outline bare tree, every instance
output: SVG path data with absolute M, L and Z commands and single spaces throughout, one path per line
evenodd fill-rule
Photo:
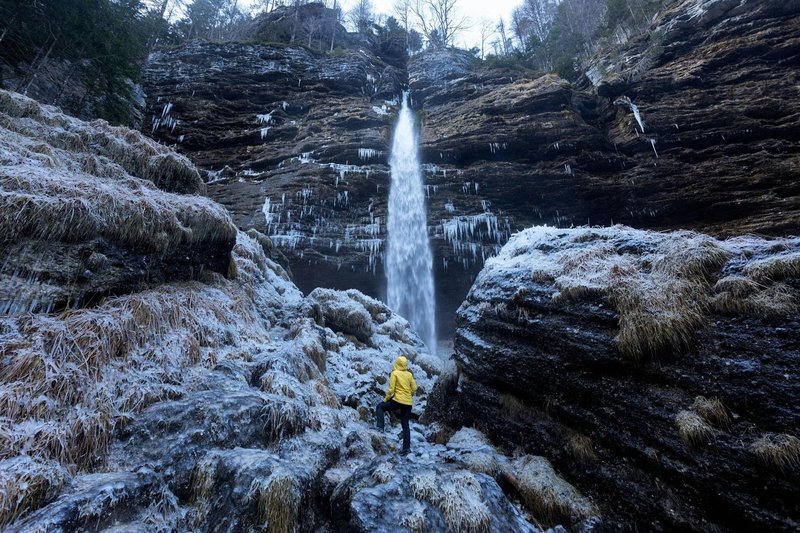
M 480 23 L 479 29 L 480 35 L 480 51 L 481 59 L 485 59 L 486 46 L 490 38 L 494 35 L 496 27 L 494 23 L 487 19 L 482 19 Z
M 332 14 L 330 18 L 330 33 L 331 37 L 330 44 L 330 51 L 333 52 L 335 45 L 335 41 L 336 35 L 340 21 L 341 11 L 338 6 L 337 0 L 333 0 Z
M 460 14 L 457 8 L 458 0 L 415 0 L 411 5 L 411 11 L 417 19 L 420 28 L 425 36 L 432 45 L 439 45 L 445 47 L 452 46 L 455 36 L 460 32 L 469 27 L 469 20 Z
M 323 25 L 324 21 L 323 18 L 317 15 L 309 14 L 302 19 L 302 28 L 306 35 L 305 36 L 307 40 L 307 46 L 311 49 L 314 37 L 315 37 L 322 33 Z
M 409 25 L 411 5 L 411 0 L 396 0 L 394 6 L 394 13 L 399 23 L 403 28 L 405 32 L 406 46 L 407 50 L 409 47 Z
M 370 0 L 357 0 L 355 5 L 350 14 L 351 20 L 359 33 L 367 33 L 374 19 L 374 12 L 372 4 Z
M 153 5 L 163 19 L 170 21 L 185 15 L 187 12 L 188 7 L 191 2 L 190 0 L 158 0 L 158 2 Z
M 501 17 L 497 24 L 497 31 L 499 44 L 502 55 L 508 55 L 511 50 L 511 44 L 510 40 L 507 35 L 505 23 Z
M 306 4 L 306 0 L 291 0 L 291 4 L 293 12 L 293 19 L 292 32 L 290 40 L 291 43 L 295 42 L 297 35 L 297 31 L 299 23 L 299 14 L 301 6 Z

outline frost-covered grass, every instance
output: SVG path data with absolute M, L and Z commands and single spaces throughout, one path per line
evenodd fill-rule
M 704 443 L 713 438 L 714 432 L 713 428 L 698 414 L 692 411 L 686 410 L 682 410 L 675 416 L 675 421 L 680 437 L 686 444 L 697 445 Z
M 57 493 L 68 478 L 68 472 L 56 461 L 38 461 L 26 455 L 22 455 L 10 459 L 0 460 L 0 528 L 27 511 L 31 510 L 41 500 L 50 498 Z
M 770 244 L 762 241 L 756 253 L 742 245 L 745 254 L 756 256 L 734 272 L 728 273 L 716 283 L 712 304 L 718 310 L 724 313 L 773 318 L 785 317 L 800 312 L 800 295 L 797 288 L 800 277 L 800 251 L 796 251 L 797 245 L 792 241 L 783 246 L 776 246 L 783 251 L 774 252 L 762 250 Z M 733 242 L 747 243 L 746 239 L 737 239 Z
M 300 491 L 297 480 L 288 470 L 280 469 L 271 474 L 267 480 L 258 479 L 254 480 L 247 495 L 248 499 L 256 499 L 259 511 L 259 520 L 270 533 L 291 533 L 295 530 L 301 499 Z
M 455 474 L 450 481 L 443 484 L 437 496 L 436 504 L 442 512 L 449 527 L 454 531 L 462 531 L 466 533 L 481 533 L 489 530 L 491 518 L 488 508 L 482 499 L 481 486 L 472 474 L 464 472 Z
M 201 193 L 204 187 L 198 171 L 188 159 L 146 137 L 137 131 L 122 127 L 114 127 L 101 120 L 88 123 L 61 113 L 57 108 L 42 105 L 22 95 L 0 90 L 0 140 L 0 154 L 13 145 L 13 154 L 3 153 L 3 160 L 10 156 L 12 161 L 20 162 L 19 157 L 39 166 L 89 174 L 99 177 L 117 179 L 127 175 L 151 181 L 162 190 L 184 193 Z
M 441 511 L 448 526 L 453 531 L 461 531 L 471 533 L 488 531 L 491 523 L 491 517 L 488 508 L 482 499 L 482 493 L 480 483 L 470 472 L 457 472 L 447 478 L 439 479 L 434 472 L 426 472 L 413 477 L 411 481 L 411 490 L 415 498 L 430 503 L 435 506 Z
M 551 525 L 558 523 L 575 524 L 596 514 L 596 510 L 590 501 L 578 493 L 576 489 L 559 476 L 545 458 L 534 456 L 523 456 L 516 460 L 513 465 L 516 473 L 517 489 L 525 505 L 537 519 L 546 524 Z
M 395 474 L 394 470 L 391 464 L 387 462 L 380 463 L 373 471 L 372 475 L 375 480 L 380 483 L 386 483 L 394 478 Z
M 719 398 L 715 397 L 709 398 L 702 396 L 697 396 L 693 402 L 692 406 L 692 410 L 707 421 L 718 426 L 727 427 L 730 425 L 730 417 L 727 409 Z
M 415 533 L 421 533 L 425 531 L 425 507 L 418 503 L 412 506 L 401 518 L 399 524 L 400 526 L 409 530 Z
M 269 341 L 262 324 L 268 309 L 300 303 L 300 292 L 268 268 L 269 262 L 252 239 L 241 235 L 233 256 L 240 276 L 230 282 L 219 277 L 211 285 L 195 282 L 169 285 L 123 297 L 111 298 L 96 307 L 52 315 L 32 314 L 3 319 L 2 356 L 4 364 L 0 370 L 0 407 L 5 417 L 0 423 L 0 461 L 28 457 L 37 464 L 63 465 L 64 472 L 90 471 L 103 463 L 115 429 L 127 424 L 135 415 L 153 403 L 182 396 L 196 374 L 216 365 L 219 360 L 246 357 L 250 349 Z M 283 403 L 275 403 L 273 432 L 288 433 L 307 424 L 305 413 Z M 47 492 L 33 490 L 20 493 L 20 500 L 0 506 L 0 521 L 8 521 L 22 509 L 35 508 Z M 258 301 L 248 294 L 249 290 L 258 292 Z
M 200 191 L 202 184 L 196 169 L 188 160 L 132 130 L 112 127 L 101 121 L 86 123 L 16 94 L 0 91 L 0 232 L 5 242 L 25 249 L 0 269 L 0 314 L 9 314 L 49 308 L 67 298 L 74 301 L 68 281 L 59 281 L 63 273 L 51 264 L 77 267 L 68 253 L 92 242 L 87 248 L 108 249 L 141 258 L 155 264 L 180 250 L 195 256 L 197 250 L 221 250 L 220 266 L 225 267 L 224 253 L 235 243 L 237 230 L 225 208 L 206 198 L 175 193 Z M 96 280 L 102 278 L 108 258 L 97 252 L 98 267 L 91 266 L 87 276 Z M 119 273 L 120 277 L 131 277 L 142 267 L 130 265 L 131 273 Z
M 762 317 L 788 316 L 798 311 L 798 259 L 800 255 L 800 238 L 769 240 L 752 237 L 723 241 L 692 232 L 657 233 L 616 226 L 609 228 L 588 228 L 562 229 L 543 227 L 532 228 L 515 235 L 496 258 L 488 260 L 480 280 L 510 269 L 528 269 L 533 283 L 552 287 L 553 302 L 566 305 L 590 299 L 606 299 L 619 312 L 619 331 L 616 339 L 620 353 L 632 359 L 684 351 L 694 343 L 697 330 L 706 323 L 712 311 Z
M 236 229 L 224 208 L 204 198 L 183 196 L 162 192 L 147 182 L 129 177 L 107 180 L 57 169 L 13 166 L 13 172 L 8 172 L 8 167 L 0 167 L 0 229 L 7 238 L 15 240 L 25 238 L 83 242 L 100 237 L 131 247 L 138 247 L 154 253 L 162 253 L 176 246 L 191 246 L 210 241 L 234 241 Z
M 751 448 L 756 455 L 765 463 L 776 467 L 782 470 L 786 470 L 797 469 L 800 465 L 800 439 L 794 435 L 769 433 L 764 435 L 752 443 Z

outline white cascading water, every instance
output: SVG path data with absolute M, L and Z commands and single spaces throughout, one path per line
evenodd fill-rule
M 418 155 L 418 148 L 414 117 L 408 103 L 408 94 L 405 93 L 394 136 L 390 159 L 391 181 L 387 229 L 388 235 L 386 266 L 388 306 L 408 320 L 434 355 L 436 351 L 435 306 L 432 253 L 427 231 L 427 216 L 423 180 Z

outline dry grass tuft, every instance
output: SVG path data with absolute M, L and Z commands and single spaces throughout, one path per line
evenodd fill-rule
M 768 433 L 752 443 L 751 448 L 756 455 L 766 464 L 775 466 L 783 471 L 797 469 L 800 465 L 800 439 L 793 435 Z
M 330 387 L 326 378 L 320 378 L 315 383 L 315 389 L 320 398 L 323 405 L 336 409 L 341 408 L 341 403 Z
M 521 399 L 509 393 L 504 393 L 501 395 L 501 399 L 504 409 L 512 420 L 539 420 L 546 418 L 546 414 L 537 408 L 526 405 Z
M 783 282 L 772 282 L 768 280 L 763 284 L 745 276 L 737 275 L 730 275 L 720 280 L 714 287 L 715 293 L 712 298 L 711 302 L 715 310 L 724 314 L 752 316 L 763 318 L 779 318 L 793 315 L 800 312 L 800 297 L 797 290 Z
M 301 500 L 300 488 L 296 479 L 287 471 L 280 469 L 274 472 L 266 481 L 259 479 L 254 480 L 247 495 L 248 499 L 257 499 L 259 514 L 259 519 L 265 526 L 269 533 L 292 533 L 296 527 Z
M 792 252 L 754 261 L 745 266 L 744 270 L 744 274 L 756 281 L 760 283 L 765 283 L 769 281 L 779 281 L 793 278 L 795 279 L 800 278 L 800 252 Z
M 210 453 L 195 465 L 190 478 L 190 492 L 193 503 L 200 503 L 208 501 L 211 497 L 216 477 L 216 469 L 219 458 L 214 452 Z
M 404 513 L 400 520 L 399 525 L 415 533 L 421 533 L 425 531 L 425 507 L 419 503 L 415 503 L 410 510 Z
M 327 351 L 325 347 L 325 337 L 322 329 L 316 325 L 312 319 L 305 319 L 295 324 L 291 331 L 293 339 L 299 350 L 304 354 L 316 365 L 318 372 L 314 373 L 324 372 L 327 364 Z
M 299 382 L 291 376 L 281 371 L 269 370 L 260 377 L 260 386 L 261 390 L 268 393 L 278 394 L 294 400 L 296 396 L 294 391 L 299 387 Z
M 727 409 L 719 398 L 715 397 L 709 398 L 702 396 L 697 396 L 694 400 L 691 409 L 707 421 L 718 426 L 725 427 L 730 427 L 730 417 Z
M 66 470 L 54 461 L 40 462 L 26 456 L 19 456 L 11 459 L 0 461 L 0 529 L 23 514 L 39 507 L 46 501 L 54 497 L 58 493 L 68 477 Z
M 568 439 L 568 447 L 573 457 L 582 462 L 588 462 L 596 460 L 597 456 L 594 450 L 592 441 L 589 437 L 579 433 L 572 433 Z
M 269 403 L 265 408 L 266 420 L 265 427 L 265 431 L 271 442 L 276 442 L 282 439 L 294 436 L 302 432 L 308 427 L 314 427 L 318 422 L 311 414 L 305 404 L 297 400 L 290 400 L 281 398 Z
M 704 443 L 714 436 L 714 429 L 702 418 L 697 413 L 687 410 L 683 410 L 678 413 L 675 418 L 675 425 L 677 426 L 680 436 L 684 443 L 691 445 L 695 445 Z
M 705 322 L 704 303 L 698 296 L 703 294 L 703 288 L 697 284 L 663 279 L 623 283 L 611 290 L 611 299 L 620 314 L 617 340 L 620 351 L 628 358 L 638 360 L 650 355 L 657 355 L 667 353 L 680 353 L 690 348 L 694 343 L 696 332 Z
M 578 493 L 576 489 L 556 474 L 549 462 L 542 457 L 524 456 L 517 461 L 517 488 L 524 504 L 533 514 L 537 519 L 546 524 L 566 523 L 575 524 L 594 515 L 596 511 L 590 501 Z
M 373 470 L 372 475 L 373 479 L 380 483 L 386 483 L 393 479 L 395 475 L 394 469 L 390 463 L 385 462 L 381 463 Z
M 411 480 L 411 487 L 412 493 L 416 499 L 429 502 L 441 511 L 450 530 L 476 533 L 488 531 L 491 523 L 491 517 L 487 506 L 482 500 L 482 490 L 480 484 L 473 474 L 466 472 L 455 473 L 450 480 L 439 480 L 434 472 L 426 472 L 415 476 Z
M 410 484 L 412 493 L 417 500 L 430 501 L 438 489 L 438 484 L 436 474 L 433 472 L 424 472 L 413 477 Z
M 461 457 L 461 462 L 472 472 L 488 474 L 488 475 L 493 476 L 498 472 L 499 466 L 496 457 L 492 453 L 479 451 L 477 452 L 471 452 L 466 454 Z
M 437 496 L 435 504 L 443 513 L 445 521 L 451 530 L 469 533 L 480 533 L 489 531 L 491 523 L 491 516 L 488 508 L 481 498 L 481 486 L 471 474 L 465 473 L 460 475 L 456 474 L 451 482 L 444 484 Z

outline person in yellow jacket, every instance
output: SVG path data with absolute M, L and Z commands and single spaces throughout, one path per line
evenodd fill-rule
M 408 368 L 407 359 L 403 356 L 399 356 L 395 361 L 389 380 L 389 387 L 383 402 L 376 407 L 376 425 L 379 432 L 384 430 L 384 412 L 400 410 L 403 439 L 403 445 L 402 454 L 407 454 L 410 450 L 410 432 L 409 423 L 413 403 L 412 396 L 418 390 L 413 374 Z

